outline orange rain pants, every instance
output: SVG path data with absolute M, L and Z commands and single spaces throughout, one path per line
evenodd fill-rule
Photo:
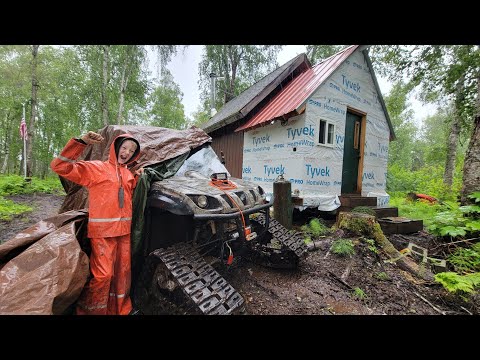
M 84 288 L 77 303 L 76 311 L 77 315 L 128 315 L 132 309 L 131 299 L 128 295 L 130 291 L 130 247 L 130 234 L 121 236 L 104 238 L 91 238 L 92 253 L 90 266 L 93 277 Z
M 131 311 L 132 307 L 130 296 L 130 235 L 132 212 L 132 202 L 133 190 L 136 185 L 136 179 L 126 166 L 138 158 L 140 146 L 127 164 L 118 164 L 114 145 L 117 138 L 126 138 L 137 141 L 127 134 L 120 134 L 110 145 L 109 157 L 107 161 L 76 161 L 87 145 L 83 144 L 75 139 L 71 139 L 64 148 L 59 156 L 51 162 L 52 170 L 67 179 L 88 188 L 89 192 L 89 207 L 88 236 L 91 241 L 92 253 L 90 257 L 90 268 L 93 278 L 85 285 L 77 304 L 77 314 L 113 314 L 126 315 Z M 124 206 L 120 206 L 118 193 L 121 185 L 124 189 Z

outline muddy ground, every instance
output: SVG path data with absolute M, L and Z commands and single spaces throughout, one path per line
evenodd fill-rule
M 320 238 L 316 250 L 308 252 L 296 271 L 270 269 L 241 259 L 222 272 L 225 278 L 241 293 L 245 300 L 247 313 L 254 315 L 427 315 L 459 315 L 480 314 L 480 300 L 478 295 L 465 301 L 458 296 L 451 295 L 439 284 L 422 280 L 398 268 L 397 264 L 385 262 L 388 258 L 380 251 L 374 253 L 365 242 L 355 239 L 355 254 L 350 257 L 341 257 L 329 251 L 332 242 L 339 234 Z M 11 221 L 0 221 L 0 243 L 9 239 L 17 233 L 41 220 L 57 214 L 64 197 L 59 195 L 38 194 L 13 196 L 7 198 L 21 204 L 26 204 L 34 207 L 34 211 L 16 217 Z M 424 231 L 412 234 L 387 236 L 398 250 L 406 248 L 409 242 L 429 249 L 429 256 L 445 256 L 448 247 Z

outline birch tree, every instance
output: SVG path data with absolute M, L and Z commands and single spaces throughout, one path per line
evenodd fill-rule
M 278 67 L 277 55 L 283 46 L 279 45 L 206 45 L 203 50 L 202 59 L 199 66 L 201 98 L 204 104 L 205 110 L 214 107 L 218 109 L 264 76 Z M 219 77 L 223 77 L 223 80 L 217 82 L 218 86 L 218 96 L 215 104 L 211 104 L 210 77 L 211 72 Z

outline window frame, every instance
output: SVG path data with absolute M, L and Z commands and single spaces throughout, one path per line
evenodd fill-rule
M 317 125 L 318 133 L 316 137 L 316 145 L 319 146 L 323 146 L 333 148 L 335 145 L 335 133 L 336 125 L 333 121 L 325 119 L 326 118 L 319 118 L 317 122 Z M 331 125 L 333 127 L 332 136 L 332 143 L 328 143 L 328 139 L 329 131 L 328 131 Z M 325 124 L 323 134 L 323 139 L 324 143 L 321 143 L 320 140 L 321 130 L 320 132 L 322 122 L 326 123 Z

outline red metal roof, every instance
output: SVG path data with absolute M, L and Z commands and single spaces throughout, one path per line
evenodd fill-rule
M 355 51 L 358 45 L 353 45 L 326 59 L 304 72 L 294 79 L 283 89 L 262 109 L 256 114 L 246 123 L 235 130 L 238 131 L 249 129 L 262 125 L 269 121 L 287 114 L 295 110 L 318 88 L 347 57 Z

